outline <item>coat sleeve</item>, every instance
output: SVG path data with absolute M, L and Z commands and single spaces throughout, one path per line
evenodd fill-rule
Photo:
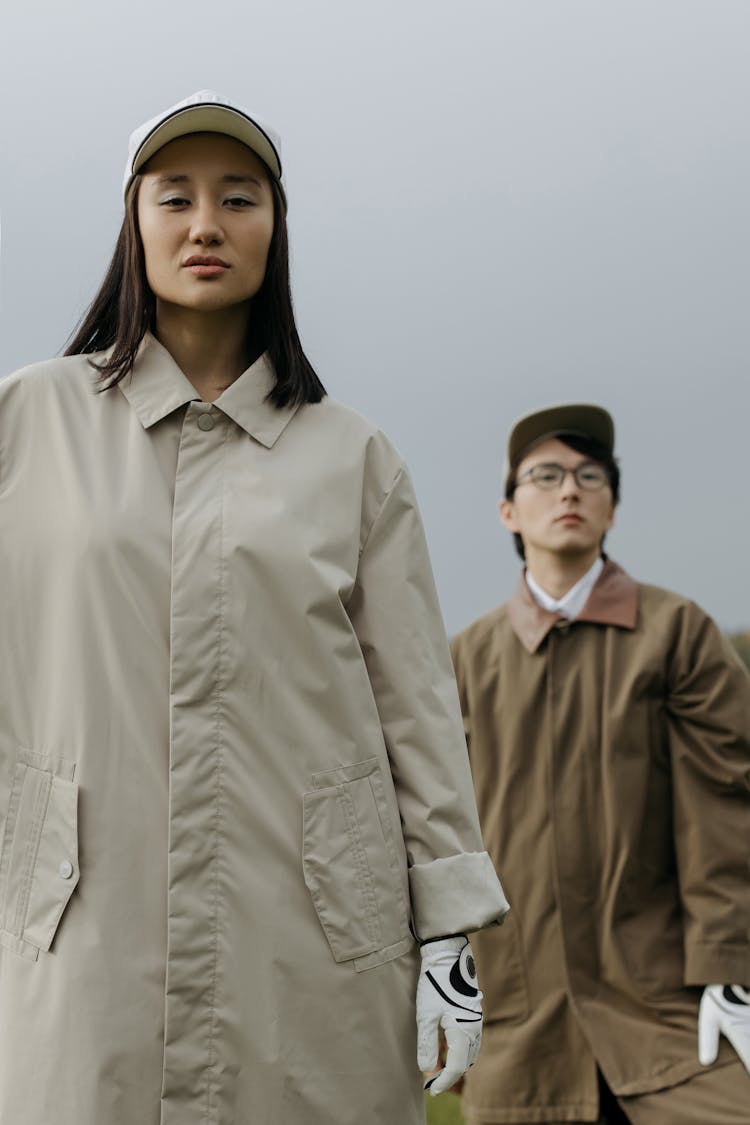
M 685 984 L 727 983 L 750 984 L 750 678 L 714 622 L 694 606 L 688 606 L 682 620 L 674 652 L 667 705 L 673 780 L 674 826 L 677 865 L 684 916 Z
M 454 677 L 421 521 L 408 474 L 402 467 L 376 515 L 361 551 L 355 587 L 349 605 L 349 613 L 365 659 L 382 726 L 401 817 L 408 864 L 414 928 L 420 939 L 482 928 L 502 920 L 508 908 L 499 880 L 482 843 Z

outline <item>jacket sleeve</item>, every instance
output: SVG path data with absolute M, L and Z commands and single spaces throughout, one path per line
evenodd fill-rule
M 450 643 L 450 652 L 457 685 L 460 709 L 462 716 L 464 735 L 469 755 L 469 760 L 471 765 L 471 722 L 463 660 L 462 659 L 462 647 L 461 638 L 455 636 Z
M 673 783 L 675 845 L 684 920 L 685 984 L 724 983 L 750 984 L 750 677 L 713 621 L 694 606 L 688 606 L 682 619 L 673 657 L 667 703 Z
M 420 517 L 407 471 L 400 469 L 371 526 L 361 552 L 355 586 L 348 608 L 367 666 L 389 756 L 407 855 L 414 927 L 420 939 L 479 929 L 502 920 L 508 908 L 499 880 L 482 843 L 453 671 Z

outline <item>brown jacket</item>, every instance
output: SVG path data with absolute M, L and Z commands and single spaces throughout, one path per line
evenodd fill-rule
M 503 928 L 473 938 L 486 1005 L 485 1044 L 466 1085 L 465 1102 L 472 1122 L 589 1120 L 596 1118 L 596 1065 L 618 1095 L 634 1094 L 669 1086 L 700 1070 L 696 1050 L 697 1001 L 706 982 L 750 982 L 750 679 L 710 618 L 687 599 L 654 587 L 639 585 L 608 561 L 580 617 L 571 623 L 537 606 L 522 578 L 510 601 L 470 626 L 454 640 L 453 652 L 486 848 L 492 857 L 502 857 L 504 882 L 513 908 Z
M 474 928 L 501 918 L 506 903 L 480 837 L 453 673 L 416 503 L 404 464 L 382 433 L 334 400 L 277 410 L 267 400 L 274 373 L 261 358 L 209 407 L 156 340 L 148 336 L 131 377 L 98 395 L 85 356 L 36 365 L 0 383 L 0 1121 L 12 1125 L 422 1125 L 422 1079 L 416 1060 L 415 994 L 419 960 L 409 922 L 422 938 Z

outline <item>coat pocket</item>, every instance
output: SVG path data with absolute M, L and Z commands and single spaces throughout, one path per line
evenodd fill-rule
M 485 1021 L 510 1021 L 521 1022 L 529 1016 L 529 1003 L 525 969 L 517 920 L 512 908 L 501 925 L 489 928 L 471 935 L 472 950 L 475 956 L 479 986 L 484 994 L 483 1009 Z
M 73 781 L 75 766 L 69 762 L 22 750 L 16 763 L 0 856 L 0 944 L 26 958 L 36 960 L 40 951 L 49 951 L 63 913 L 79 880 L 77 814 L 78 785 Z
M 405 863 L 393 831 L 378 760 L 374 759 L 314 775 L 315 791 L 303 795 L 303 867 L 304 877 L 334 958 L 338 962 L 364 958 L 365 962 L 355 964 L 356 969 L 368 968 L 406 952 L 412 944 L 408 923 Z

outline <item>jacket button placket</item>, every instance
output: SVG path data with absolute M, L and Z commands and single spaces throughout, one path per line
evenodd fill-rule
M 231 424 L 217 409 L 195 402 L 189 404 L 183 421 L 176 472 L 172 536 L 170 650 L 170 747 L 168 916 L 164 1060 L 161 1125 L 213 1125 L 219 1121 L 213 1072 L 221 1055 L 217 1018 L 220 972 L 219 921 L 221 910 L 222 739 L 223 639 L 225 604 L 223 539 L 225 457 Z
M 592 821 L 587 780 L 589 765 L 581 754 L 580 724 L 584 719 L 576 689 L 576 658 L 575 647 L 578 631 L 565 622 L 564 627 L 552 629 L 547 642 L 548 718 L 550 737 L 550 796 L 558 904 L 560 914 L 570 999 L 574 1006 L 598 975 L 599 952 L 597 947 L 595 859 L 592 853 L 593 840 L 597 839 Z

